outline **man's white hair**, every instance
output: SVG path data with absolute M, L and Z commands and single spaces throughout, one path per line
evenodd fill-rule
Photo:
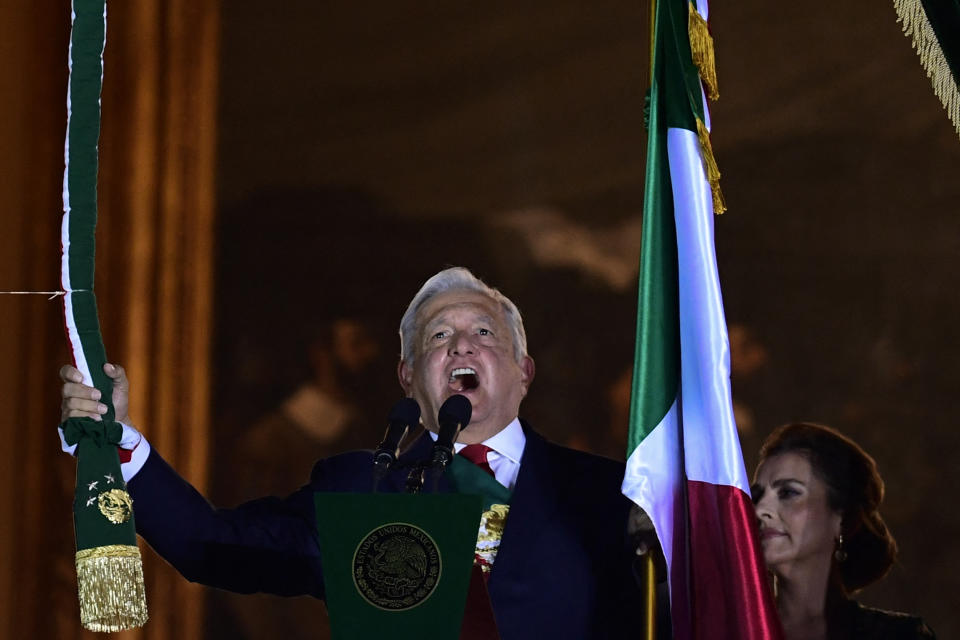
M 471 273 L 468 269 L 461 267 L 452 267 L 439 272 L 426 281 L 410 303 L 401 319 L 399 331 L 401 343 L 401 359 L 411 366 L 415 359 L 415 344 L 418 330 L 417 315 L 420 309 L 436 295 L 451 291 L 474 291 L 482 294 L 500 304 L 512 335 L 515 358 L 519 364 L 527 354 L 527 342 L 521 314 L 515 304 L 498 290 L 489 286 Z

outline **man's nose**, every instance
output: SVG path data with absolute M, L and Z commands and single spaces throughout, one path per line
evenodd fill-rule
M 456 332 L 451 340 L 449 344 L 449 353 L 452 355 L 462 355 L 473 354 L 473 344 L 468 335 L 462 332 Z

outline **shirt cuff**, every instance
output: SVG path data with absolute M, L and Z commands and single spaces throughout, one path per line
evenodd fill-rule
M 117 448 L 121 450 L 121 471 L 124 482 L 128 482 L 138 473 L 145 463 L 149 455 L 151 448 L 148 441 L 133 427 L 120 421 L 123 431 Z M 68 445 L 65 440 L 62 427 L 58 429 L 62 450 L 75 456 L 77 445 Z
M 134 428 L 124 423 L 120 422 L 123 429 L 123 434 L 117 447 L 130 451 L 129 460 L 121 463 L 121 471 L 124 481 L 128 482 L 138 473 L 145 463 L 149 455 L 151 447 L 147 439 Z

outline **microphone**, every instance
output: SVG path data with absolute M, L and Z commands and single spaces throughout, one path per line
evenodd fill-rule
M 396 461 L 400 444 L 411 426 L 418 423 L 420 416 L 420 408 L 417 402 L 412 398 L 402 398 L 392 408 L 388 417 L 388 424 L 383 439 L 374 453 L 374 492 L 378 483 Z
M 461 430 L 467 427 L 472 415 L 472 406 L 470 402 L 465 396 L 457 394 L 450 397 L 441 405 L 438 414 L 439 431 L 437 440 L 434 445 L 430 465 L 434 467 L 445 468 L 453 459 L 453 445 Z
M 431 456 L 413 467 L 408 476 L 406 484 L 406 492 L 412 494 L 420 493 L 425 481 L 425 475 L 428 471 L 432 477 L 432 487 L 435 492 L 440 474 L 445 468 L 453 459 L 454 443 L 460 431 L 468 425 L 472 415 L 472 406 L 470 402 L 465 396 L 457 394 L 450 397 L 442 404 L 438 412 L 438 421 L 439 429 L 438 436 L 433 448 Z

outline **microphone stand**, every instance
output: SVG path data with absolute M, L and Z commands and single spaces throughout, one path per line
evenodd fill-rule
M 448 465 L 452 462 L 454 453 L 453 444 L 458 436 L 460 431 L 460 424 L 456 424 L 456 428 L 449 440 L 450 445 L 441 444 L 439 439 L 433 450 L 432 457 L 428 467 L 432 475 L 431 492 L 435 493 L 438 489 L 439 479 Z
M 408 494 L 418 494 L 421 492 L 425 479 L 425 472 L 429 465 L 428 463 L 420 462 L 413 467 L 409 473 L 406 481 L 405 492 Z
M 461 395 L 452 395 L 441 406 L 438 413 L 438 419 L 439 431 L 430 458 L 419 463 L 409 473 L 406 484 L 406 492 L 412 494 L 421 493 L 427 472 L 431 472 L 433 476 L 431 483 L 431 491 L 435 493 L 438 487 L 439 478 L 443 471 L 452 461 L 454 453 L 454 444 L 462 428 L 470 423 L 472 408 L 469 400 Z
M 432 450 L 431 457 L 418 463 L 413 467 L 408 475 L 406 485 L 406 492 L 412 494 L 420 493 L 425 483 L 427 475 L 431 475 L 430 488 L 430 493 L 436 493 L 439 485 L 439 479 L 448 465 L 452 462 L 454 454 L 454 448 L 453 444 L 461 431 L 461 423 L 457 422 L 443 425 L 437 440 Z

